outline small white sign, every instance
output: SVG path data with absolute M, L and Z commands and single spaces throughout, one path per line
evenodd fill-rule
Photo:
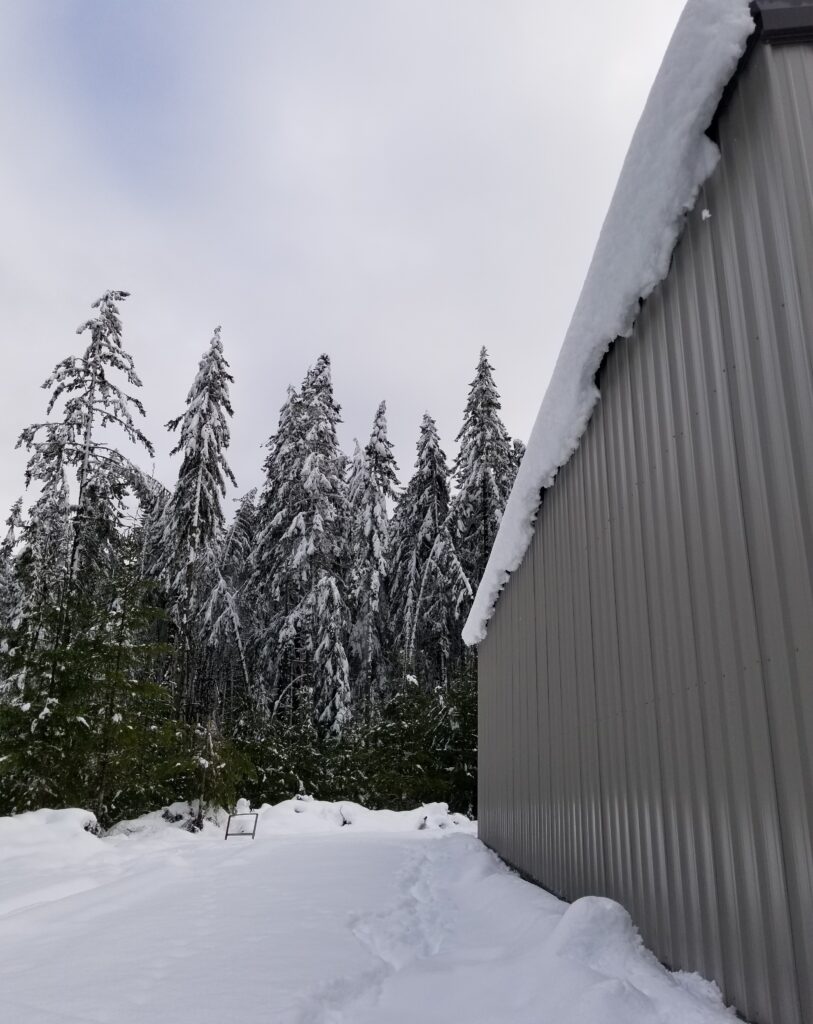
M 229 815 L 225 836 L 226 841 L 229 837 L 240 836 L 247 836 L 255 839 L 258 820 L 258 812 L 242 812 Z

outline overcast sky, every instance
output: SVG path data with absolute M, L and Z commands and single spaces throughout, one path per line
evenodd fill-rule
M 126 346 L 136 360 L 160 477 L 170 485 L 176 473 L 163 423 L 180 412 L 200 356 L 218 323 L 235 378 L 231 460 L 241 492 L 261 482 L 262 443 L 274 430 L 287 384 L 297 384 L 321 350 L 332 355 L 336 396 L 343 406 L 342 441 L 349 452 L 355 435 L 366 439 L 377 403 L 385 397 L 403 481 L 412 469 L 417 426 L 425 409 L 436 417 L 449 456 L 481 344 L 489 347 L 509 431 L 525 440 L 530 430 L 578 295 L 631 136 L 684 0 L 585 0 L 578 4 L 531 0 L 47 0 L 0 0 L 0 513 L 22 492 L 24 457 L 12 449 L 22 426 L 44 416 L 46 395 L 38 388 L 58 359 L 83 347 L 74 332 L 98 294 L 111 287 L 133 293 L 122 308 Z

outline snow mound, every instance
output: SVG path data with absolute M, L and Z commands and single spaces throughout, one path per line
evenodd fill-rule
M 0 818 L 0 855 L 11 850 L 12 846 L 38 845 L 42 843 L 63 843 L 75 841 L 85 841 L 98 831 L 97 819 L 92 812 L 73 808 L 67 809 L 42 809 Z
M 274 805 L 266 804 L 250 809 L 258 813 L 257 837 L 268 835 L 289 835 L 333 832 L 343 828 L 353 832 L 407 832 L 420 830 L 476 833 L 476 824 L 463 815 L 450 813 L 446 803 L 432 803 L 407 811 L 373 810 L 349 801 L 321 801 L 308 796 L 298 796 Z M 197 805 L 179 802 L 158 811 L 148 813 L 136 819 L 121 822 L 109 829 L 108 836 L 125 836 L 164 833 L 167 829 L 188 831 L 197 813 Z M 203 823 L 203 834 L 221 838 L 228 819 L 228 810 L 216 809 L 207 813 Z M 238 802 L 238 814 L 250 810 L 248 801 L 242 798 Z
M 572 962 L 603 978 L 582 995 L 563 1018 L 563 1022 L 592 1020 L 633 1024 L 649 1024 L 654 1021 L 673 1021 L 677 1024 L 707 1024 L 731 1020 L 732 1012 L 724 1007 L 717 986 L 695 974 L 669 972 L 645 946 L 627 911 L 613 900 L 601 897 L 583 897 L 569 906 L 552 932 L 546 944 L 545 955 Z
M 480 586 L 462 634 L 466 645 L 476 645 L 484 639 L 495 603 L 510 574 L 519 567 L 531 540 L 543 489 L 551 486 L 556 474 L 577 448 L 599 396 L 593 380 L 603 356 L 614 340 L 630 336 L 640 304 L 665 277 L 686 215 L 694 206 L 700 188 L 715 168 L 720 152 L 706 135 L 724 89 L 734 73 L 754 27 L 747 0 L 688 0 L 634 135 L 577 306 L 540 409 Z
M 136 834 L 147 835 L 159 835 L 169 829 L 191 832 L 199 831 L 192 825 L 198 815 L 198 801 L 186 802 L 175 802 L 160 810 L 146 813 L 135 819 L 124 820 L 111 827 L 106 833 L 107 837 L 125 837 Z M 208 835 L 214 831 L 224 830 L 228 817 L 228 812 L 218 808 L 206 810 L 201 831 Z
M 348 801 L 331 802 L 321 801 L 308 797 L 298 797 L 273 805 L 264 804 L 259 809 L 259 830 L 281 833 L 323 832 L 352 827 L 352 832 L 405 832 L 418 830 L 475 832 L 477 825 L 462 815 L 450 813 L 446 803 L 431 803 L 409 811 L 372 810 Z
M 87 870 L 106 855 L 97 837 L 98 829 L 97 820 L 91 812 L 77 809 L 44 809 L 0 818 L 0 916 L 54 900 L 62 899 L 93 887 L 94 883 Z
M 549 944 L 550 951 L 556 955 L 569 957 L 605 974 L 620 974 L 619 965 L 631 955 L 637 955 L 642 947 L 641 939 L 627 911 L 620 905 L 612 900 L 601 897 L 583 897 L 568 907 L 551 936 Z

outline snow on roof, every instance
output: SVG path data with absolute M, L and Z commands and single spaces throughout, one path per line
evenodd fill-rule
M 706 135 L 726 85 L 733 76 L 754 27 L 747 0 L 688 0 L 677 26 L 634 135 L 576 309 L 541 406 L 493 548 L 463 632 L 464 643 L 474 646 L 484 639 L 496 601 L 510 574 L 518 568 L 532 539 L 543 488 L 551 487 L 556 474 L 577 448 L 599 396 L 593 379 L 603 356 L 614 340 L 630 336 L 640 304 L 665 277 L 687 212 L 693 208 L 700 188 L 718 162 L 719 150 Z

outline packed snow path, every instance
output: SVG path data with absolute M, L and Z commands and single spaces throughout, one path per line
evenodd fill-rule
M 264 814 L 256 840 L 228 840 L 214 825 L 195 836 L 152 819 L 142 832 L 98 839 L 81 830 L 82 812 L 67 811 L 0 819 L 0 1023 L 9 1024 L 216 1024 L 239 1020 L 254 1024 L 465 1024 L 732 1024 L 713 988 L 694 976 L 670 975 L 641 947 L 624 911 L 611 901 L 587 898 L 569 907 L 510 873 L 464 827 L 418 832 L 414 815 L 407 831 L 363 831 L 371 822 L 284 835 L 277 822 Z M 392 830 L 400 816 L 382 822 Z

